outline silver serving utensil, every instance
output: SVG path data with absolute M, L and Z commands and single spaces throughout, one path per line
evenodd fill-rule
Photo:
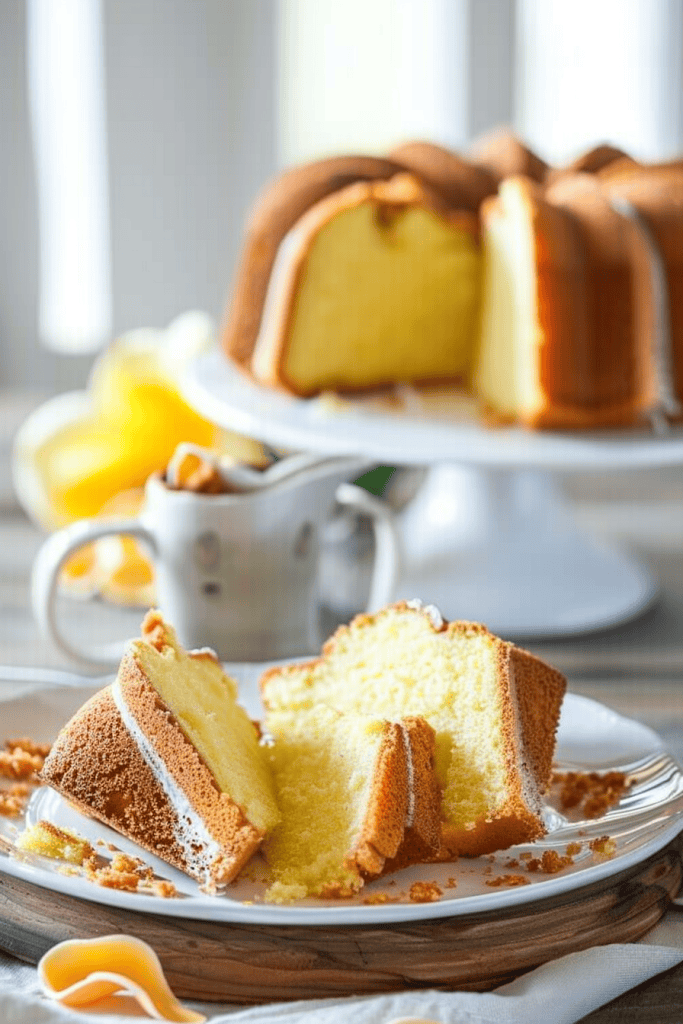
M 14 683 L 35 683 L 39 685 L 51 685 L 75 688 L 84 687 L 100 688 L 108 685 L 113 681 L 114 673 L 97 676 L 89 676 L 58 669 L 21 666 L 6 666 L 0 665 L 0 685 Z

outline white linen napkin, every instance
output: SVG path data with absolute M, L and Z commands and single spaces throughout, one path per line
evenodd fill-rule
M 683 962 L 683 911 L 672 910 L 640 943 L 608 945 L 574 953 L 549 963 L 490 993 L 441 992 L 432 990 L 404 992 L 383 996 L 281 1003 L 243 1009 L 212 1003 L 187 1003 L 206 1015 L 211 1024 L 349 1024 L 396 1024 L 409 1018 L 445 1024 L 547 1024 L 549 1004 L 553 1009 L 553 1024 L 573 1024 L 594 1010 L 650 978 Z M 0 1024 L 130 1024 L 131 1018 L 148 1019 L 131 999 L 115 997 L 87 1012 L 74 1011 L 47 1000 L 39 991 L 36 970 L 0 954 Z

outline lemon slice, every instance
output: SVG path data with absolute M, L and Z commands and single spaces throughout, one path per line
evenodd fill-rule
M 186 362 L 214 340 L 211 320 L 201 312 L 187 312 L 164 331 L 140 329 L 121 336 L 96 360 L 87 391 L 67 393 L 50 400 L 29 416 L 14 440 L 13 475 L 16 494 L 25 511 L 43 527 L 53 530 L 81 518 L 98 516 L 109 499 L 121 491 L 142 487 L 150 474 L 164 469 L 179 442 L 189 442 L 226 453 L 242 461 L 258 463 L 264 456 L 263 447 L 256 441 L 220 429 L 193 411 L 180 394 L 180 385 Z

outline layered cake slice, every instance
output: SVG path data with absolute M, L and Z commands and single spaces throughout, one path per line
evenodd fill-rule
M 409 716 L 422 717 L 436 733 L 435 771 L 442 791 L 442 856 L 477 855 L 535 839 L 543 834 L 542 797 L 550 778 L 556 731 L 566 682 L 561 674 L 530 654 L 498 638 L 481 625 L 464 622 L 446 623 L 434 608 L 402 601 L 374 615 L 361 615 L 329 639 L 317 661 L 271 669 L 261 678 L 262 694 L 270 718 L 287 713 L 296 718 L 302 729 L 321 704 L 342 713 L 378 716 L 397 723 Z
M 186 652 L 158 612 L 151 611 L 143 622 L 141 639 L 129 643 L 114 684 L 93 696 L 61 731 L 41 772 L 42 779 L 61 793 L 80 810 L 95 817 L 200 881 L 209 891 L 232 880 L 280 819 L 269 766 L 255 726 L 237 702 L 236 684 L 224 672 L 211 651 Z
M 282 818 L 264 845 L 264 853 L 276 879 L 266 897 L 273 902 L 285 902 L 307 896 L 341 897 L 354 895 L 365 881 L 412 860 L 434 857 L 439 847 L 439 793 L 433 770 L 434 732 L 421 718 L 391 722 L 366 715 L 344 715 L 322 704 L 303 715 L 297 709 L 281 708 L 268 714 L 266 725 L 273 742 L 269 750 Z

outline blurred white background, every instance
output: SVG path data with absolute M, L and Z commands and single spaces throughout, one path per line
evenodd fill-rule
M 339 151 L 379 152 L 407 138 L 424 137 L 461 149 L 483 131 L 507 122 L 548 160 L 561 163 L 593 144 L 607 140 L 644 159 L 665 158 L 683 150 L 683 0 L 33 0 L 2 0 L 0 7 L 0 389 L 56 391 L 84 383 L 94 350 L 113 334 L 140 325 L 163 325 L 186 308 L 203 308 L 220 319 L 233 272 L 248 206 L 261 185 L 283 165 Z M 53 348 L 84 353 L 64 355 Z

